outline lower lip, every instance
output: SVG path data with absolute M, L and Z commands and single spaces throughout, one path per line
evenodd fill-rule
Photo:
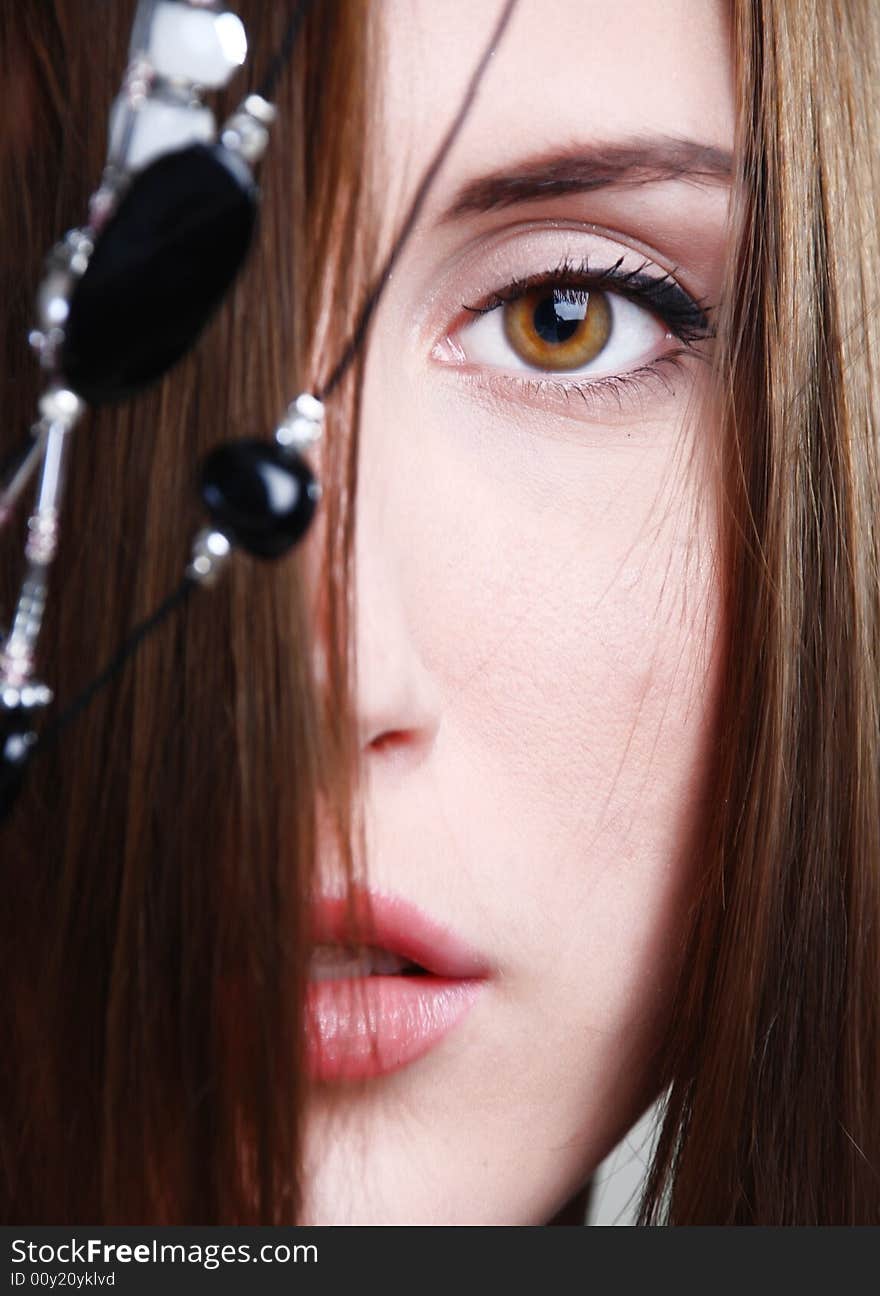
M 365 1079 L 395 1071 L 420 1057 L 437 1045 L 471 1008 L 485 982 L 477 979 L 452 980 L 430 975 L 414 976 L 379 975 L 356 978 L 332 979 L 309 983 L 307 994 L 307 1059 L 311 1077 L 320 1081 Z

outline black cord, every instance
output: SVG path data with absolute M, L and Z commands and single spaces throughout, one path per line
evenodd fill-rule
M 517 0 L 507 0 L 493 33 L 473 73 L 456 116 L 424 173 L 399 234 L 375 283 L 368 293 L 353 333 L 318 397 L 323 400 L 338 386 L 365 341 L 370 323 L 395 265 L 411 235 L 434 180 L 449 152 L 472 106 L 484 71 L 511 18 Z M 102 689 L 114 680 L 144 640 L 156 630 L 191 594 L 198 584 L 188 575 L 156 610 L 130 633 L 106 667 L 56 716 L 48 723 L 30 749 L 29 758 L 51 745 Z M 299 29 L 313 0 L 301 0 L 294 10 L 281 47 L 272 62 L 258 93 L 268 98 L 292 52 Z
M 128 635 L 105 668 L 60 712 L 47 724 L 31 747 L 29 753 L 29 759 L 56 741 L 67 727 L 90 703 L 97 694 L 117 677 L 129 659 L 137 650 L 145 639 L 150 635 L 180 606 L 184 603 L 198 586 L 196 581 L 187 575 L 176 589 L 143 621 Z
M 425 171 L 400 232 L 374 285 L 368 293 L 354 330 L 327 382 L 316 395 L 322 401 L 331 395 L 346 374 L 364 342 L 373 316 L 396 263 L 411 235 L 437 173 L 445 161 L 474 101 L 486 67 L 509 23 L 518 0 L 507 0 L 491 37 L 472 75 L 458 111 L 435 155 Z
M 294 5 L 281 43 L 270 63 L 265 76 L 255 92 L 268 101 L 273 101 L 278 83 L 291 58 L 303 23 L 313 5 L 314 0 L 299 0 Z

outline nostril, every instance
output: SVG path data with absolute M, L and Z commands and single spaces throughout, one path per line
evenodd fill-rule
M 427 734 L 415 729 L 395 729 L 382 731 L 366 745 L 366 754 L 377 760 L 377 767 L 400 770 L 416 765 L 423 759 L 430 745 Z
M 378 735 L 369 742 L 367 750 L 381 754 L 392 755 L 412 745 L 412 734 L 402 730 L 391 730 Z

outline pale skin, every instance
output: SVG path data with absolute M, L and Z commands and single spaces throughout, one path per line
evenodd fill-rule
M 671 277 L 690 299 L 713 307 L 719 300 L 726 247 L 728 188 L 723 171 L 551 193 L 443 218 L 464 185 L 554 159 L 554 176 L 574 174 L 559 158 L 595 160 L 596 146 L 687 140 L 719 156 L 733 147 L 734 105 L 726 8 L 690 0 L 522 0 L 383 301 L 370 340 L 364 389 L 356 542 L 359 719 L 367 779 L 368 870 L 371 886 L 406 898 L 488 958 L 490 983 L 468 1016 L 425 1057 L 354 1092 L 319 1093 L 309 1113 L 306 1222 L 322 1224 L 544 1224 L 571 1199 L 659 1091 L 651 1054 L 666 1027 L 685 911 L 692 889 L 724 639 L 712 458 L 719 434 L 707 363 L 691 352 L 620 389 L 591 388 L 598 377 L 631 374 L 683 345 L 651 306 L 619 296 L 613 343 L 581 373 L 532 369 L 504 337 L 503 305 L 483 315 L 467 312 L 520 281 L 572 264 Z M 389 232 L 451 117 L 501 8 L 495 0 L 383 0 L 389 66 L 382 99 Z

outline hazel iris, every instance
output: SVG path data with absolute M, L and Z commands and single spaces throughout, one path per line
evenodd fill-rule
M 524 362 L 536 368 L 559 370 L 575 369 L 586 365 L 599 355 L 607 344 L 612 332 L 612 315 L 605 292 L 542 287 L 532 290 L 505 306 L 503 313 L 504 327 L 507 340 Z

